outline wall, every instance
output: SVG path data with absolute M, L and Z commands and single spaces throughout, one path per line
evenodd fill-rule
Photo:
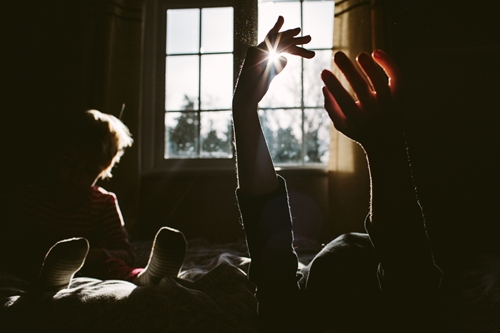
M 498 63 L 499 42 L 496 21 L 495 1 L 486 1 L 476 5 L 444 1 L 392 1 L 390 6 L 393 26 L 393 51 L 406 78 L 406 117 L 410 149 L 421 200 L 426 214 L 429 232 L 438 260 L 452 262 L 472 253 L 498 250 L 497 240 L 499 229 L 496 207 L 498 200 L 499 141 L 497 125 L 500 118 L 494 99 L 500 88 L 498 81 L 500 67 Z
M 80 103 L 81 49 L 81 41 L 83 34 L 81 27 L 82 12 L 79 1 L 72 2 L 64 1 L 29 1 L 23 2 L 11 1 L 4 4 L 2 10 L 5 14 L 2 20 L 2 89 L 2 128 L 0 135 L 2 146 L 2 174 L 6 175 L 3 189 L 11 190 L 43 175 L 50 160 L 50 147 L 47 140 L 53 115 L 73 109 Z
M 200 172 L 179 172 L 171 174 L 149 174 L 142 177 L 141 187 L 140 222 L 132 231 L 132 237 L 139 239 L 152 238 L 158 228 L 165 225 L 182 230 L 188 239 L 201 237 L 213 242 L 226 242 L 245 237 L 239 219 L 239 213 L 236 203 L 235 191 L 237 186 L 235 171 Z M 280 172 L 287 180 L 294 221 L 294 229 L 297 235 L 320 239 L 325 237 L 325 232 L 328 232 L 327 217 L 327 180 L 326 173 L 318 170 L 302 171 L 285 170 Z

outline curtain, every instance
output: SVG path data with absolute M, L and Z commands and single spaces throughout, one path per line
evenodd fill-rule
M 144 0 L 97 0 L 84 2 L 83 38 L 82 89 L 81 95 L 83 108 L 93 108 L 119 117 L 128 126 L 135 140 L 134 145 L 126 151 L 119 164 L 113 171 L 113 178 L 109 181 L 103 181 L 99 184 L 108 190 L 116 193 L 127 225 L 130 229 L 135 223 L 138 209 L 139 182 L 140 178 L 139 149 L 139 129 L 141 89 L 141 73 L 142 57 Z
M 369 202 L 369 178 L 365 156 L 360 146 L 356 144 L 332 127 L 330 146 L 329 175 L 329 207 L 330 233 L 335 236 L 350 231 L 364 231 L 363 221 L 368 212 Z M 353 60 L 361 52 L 371 53 L 374 49 L 379 48 L 388 51 L 390 37 L 388 26 L 386 2 L 373 0 L 342 0 L 335 3 L 334 22 L 334 44 L 337 50 L 342 51 Z M 349 87 L 341 74 L 332 62 L 333 72 L 340 78 L 345 87 Z

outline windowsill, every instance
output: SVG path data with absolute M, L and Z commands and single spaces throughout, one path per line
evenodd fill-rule
M 142 172 L 142 175 L 181 174 L 191 175 L 196 174 L 218 175 L 221 174 L 236 173 L 235 158 L 231 159 L 174 159 L 164 160 L 162 164 Z M 281 174 L 309 174 L 320 175 L 327 174 L 328 170 L 326 165 L 280 165 L 275 167 L 276 171 Z

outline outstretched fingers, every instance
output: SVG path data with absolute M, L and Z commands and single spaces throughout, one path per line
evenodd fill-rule
M 381 50 L 377 50 L 373 52 L 372 56 L 374 60 L 383 70 L 387 76 L 389 81 L 388 80 L 388 85 L 392 95 L 394 98 L 398 98 L 403 85 L 402 78 L 402 74 L 399 68 L 392 58 L 383 51 Z
M 349 92 L 345 89 L 337 78 L 330 70 L 325 70 L 321 73 L 321 77 L 332 99 L 336 103 L 331 103 L 329 94 L 325 96 L 325 102 L 329 105 L 325 105 L 325 108 L 329 106 L 328 112 L 333 121 L 344 118 L 347 121 L 359 121 L 361 118 L 360 109 Z
M 363 76 L 358 70 L 353 62 L 342 52 L 337 52 L 334 56 L 334 62 L 344 75 L 347 80 L 352 88 L 357 97 L 362 104 L 368 104 L 373 102 L 373 95 L 369 85 L 366 80 Z
M 283 25 L 284 24 L 284 20 L 283 16 L 279 16 L 276 23 L 275 24 L 270 30 L 267 35 L 269 36 L 273 34 L 277 34 Z
M 297 45 L 303 45 L 308 43 L 312 40 L 310 36 L 305 36 L 303 37 L 294 38 L 291 42 L 289 46 L 286 47 L 281 51 L 292 55 L 296 55 L 304 58 L 309 59 L 313 58 L 315 56 L 315 52 L 304 48 Z
M 278 53 L 285 53 L 300 56 L 309 59 L 315 57 L 315 52 L 310 50 L 305 49 L 299 46 L 300 45 L 308 44 L 311 40 L 311 36 L 307 36 L 293 37 L 300 32 L 300 27 L 295 29 L 289 30 L 279 33 L 266 36 L 266 41 L 265 43 L 268 50 Z
M 387 78 L 383 71 L 382 71 L 380 67 L 368 53 L 361 53 L 356 59 L 360 67 L 363 71 L 370 82 L 373 89 L 373 97 L 380 103 L 387 103 L 391 98 L 391 92 L 389 88 Z
M 347 127 L 346 120 L 345 116 L 327 87 L 323 86 L 322 90 L 325 102 L 324 107 L 337 130 L 343 133 L 347 132 Z
M 281 16 L 279 16 L 277 21 L 273 27 L 268 33 L 265 40 L 265 46 L 267 50 L 279 53 L 287 53 L 293 55 L 295 55 L 309 59 L 315 57 L 315 52 L 299 46 L 300 45 L 308 44 L 311 40 L 311 36 L 302 36 L 296 37 L 301 31 L 299 27 L 279 32 L 282 27 L 285 19 Z

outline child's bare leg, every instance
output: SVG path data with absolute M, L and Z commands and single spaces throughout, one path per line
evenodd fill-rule
M 84 238 L 73 238 L 60 241 L 50 248 L 44 260 L 38 281 L 38 289 L 45 290 L 56 291 L 68 287 L 74 274 L 82 267 L 89 249 L 88 241 Z
M 181 269 L 186 253 L 187 244 L 183 233 L 175 229 L 166 227 L 162 227 L 156 234 L 148 263 L 145 269 L 134 278 L 133 283 L 140 285 L 145 285 L 158 284 L 164 276 L 169 276 L 176 277 Z

